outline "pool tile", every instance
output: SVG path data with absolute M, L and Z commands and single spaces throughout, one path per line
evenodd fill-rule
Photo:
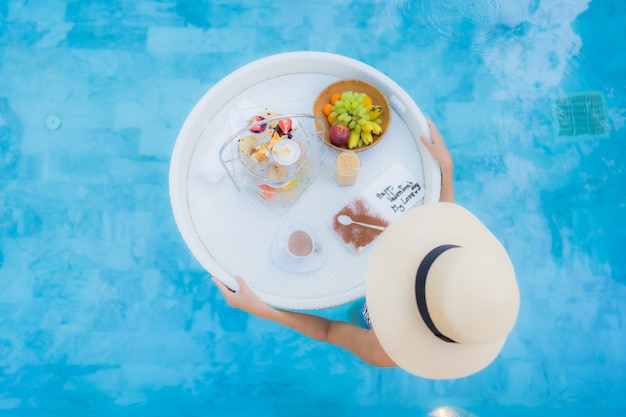
M 180 27 L 162 28 L 157 27 L 149 29 L 147 39 L 147 49 L 150 53 L 159 54 L 165 53 L 188 54 L 197 54 L 221 52 L 228 52 L 232 50 L 232 44 L 238 44 L 249 45 L 249 43 L 244 41 L 254 39 L 256 35 L 255 30 L 245 28 L 223 29 L 178 28 Z M 245 46 L 241 52 L 248 52 L 252 51 L 251 46 Z

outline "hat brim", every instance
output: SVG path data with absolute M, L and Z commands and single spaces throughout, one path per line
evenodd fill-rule
M 382 233 L 374 249 L 368 266 L 366 286 L 366 298 L 373 329 L 384 350 L 398 366 L 416 375 L 432 379 L 460 378 L 480 371 L 495 359 L 505 343 L 506 338 L 489 344 L 466 344 L 446 342 L 435 336 L 421 318 L 415 299 L 415 277 L 418 266 L 426 254 L 438 245 L 451 244 L 481 251 L 510 262 L 505 249 L 483 223 L 465 208 L 453 203 L 435 203 L 417 207 L 403 215 Z

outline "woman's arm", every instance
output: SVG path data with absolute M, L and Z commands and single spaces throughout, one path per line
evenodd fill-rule
M 213 280 L 231 307 L 237 308 L 264 319 L 270 320 L 288 327 L 313 339 L 330 343 L 344 348 L 350 351 L 365 362 L 371 365 L 383 367 L 392 367 L 396 366 L 384 351 L 375 335 L 373 330 L 369 330 L 344 322 L 332 320 L 309 314 L 275 309 L 261 301 L 240 277 L 235 277 L 241 288 L 235 292 L 226 287 L 219 279 L 213 276 Z
M 440 201 L 445 202 L 454 202 L 453 171 L 453 162 L 450 154 L 446 146 L 442 136 L 433 122 L 427 119 L 431 134 L 432 142 L 428 140 L 425 136 L 421 136 L 422 143 L 423 143 L 440 166 L 442 178 L 441 181 Z

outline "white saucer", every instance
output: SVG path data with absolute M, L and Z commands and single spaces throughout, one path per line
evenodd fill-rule
M 303 220 L 294 219 L 286 222 L 282 225 L 277 233 L 271 248 L 271 258 L 281 268 L 291 272 L 307 272 L 312 271 L 320 267 L 324 260 L 323 249 L 319 235 L 313 227 Z M 289 254 L 286 248 L 287 239 L 291 233 L 296 230 L 304 230 L 309 232 L 320 249 L 309 256 L 305 258 L 297 258 Z

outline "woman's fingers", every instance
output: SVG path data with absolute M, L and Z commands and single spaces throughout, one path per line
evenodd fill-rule
M 238 276 L 235 276 L 234 278 L 237 283 L 239 284 L 240 288 L 248 288 L 248 287 L 245 281 L 242 277 Z
M 227 287 L 217 278 L 213 276 L 212 279 L 212 280 L 216 285 L 222 294 L 226 297 L 226 291 L 228 291 Z

